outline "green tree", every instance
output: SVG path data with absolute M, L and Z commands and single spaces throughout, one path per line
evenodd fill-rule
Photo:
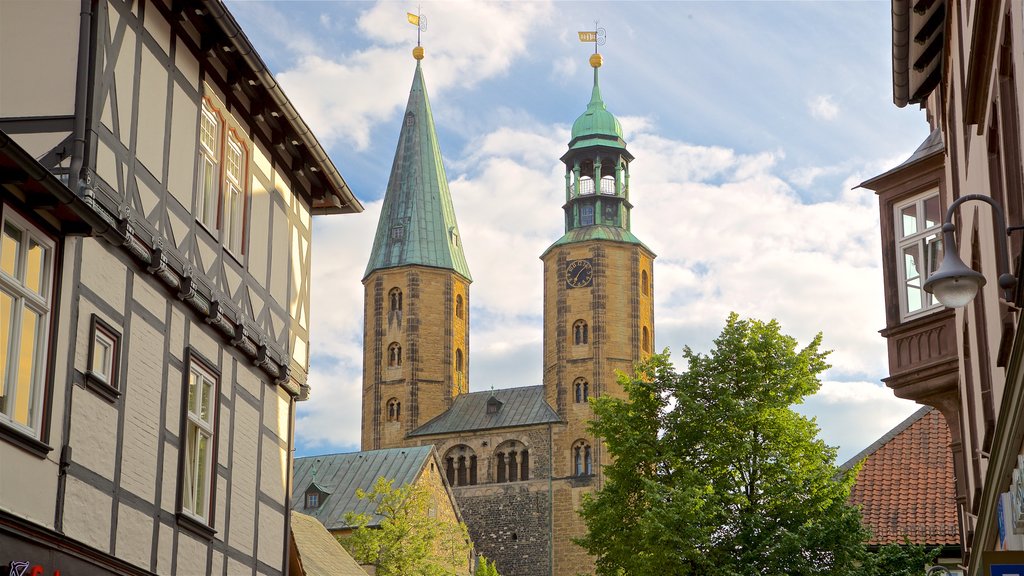
M 447 521 L 436 516 L 436 504 L 428 486 L 412 483 L 395 488 L 391 480 L 379 477 L 370 492 L 357 490 L 357 497 L 376 502 L 375 514 L 383 517 L 375 528 L 368 525 L 371 520 L 370 515 L 350 513 L 346 515 L 346 523 L 356 528 L 352 534 L 339 540 L 358 562 L 375 566 L 377 576 L 438 576 L 467 573 L 471 546 L 466 527 L 463 523 Z
M 500 576 L 494 562 L 490 562 L 481 554 L 478 558 L 476 572 L 476 576 Z
M 589 429 L 604 441 L 613 461 L 603 469 L 606 477 L 603 488 L 584 501 L 581 512 L 589 531 L 578 543 L 596 557 L 598 575 L 705 575 L 709 576 L 844 575 L 858 573 L 865 560 L 864 531 L 858 511 L 846 503 L 856 471 L 841 473 L 834 464 L 835 450 L 818 439 L 816 424 L 790 408 L 820 388 L 819 374 L 828 368 L 820 334 L 800 350 L 795 339 L 781 333 L 777 321 L 742 320 L 732 313 L 710 352 L 704 355 L 687 347 L 682 351 L 688 369 L 677 374 L 665 352 L 639 364 L 633 377 L 620 376 L 626 399 L 604 396 L 591 400 L 595 415 Z
M 937 547 L 929 548 L 922 545 L 911 544 L 908 539 L 902 544 L 889 544 L 881 547 L 865 561 L 862 571 L 863 576 L 920 576 L 924 574 L 926 569 L 938 556 L 942 548 Z

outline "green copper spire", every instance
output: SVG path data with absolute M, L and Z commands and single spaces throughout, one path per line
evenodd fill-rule
M 599 60 L 598 66 L 594 66 L 594 82 L 591 99 L 585 112 L 574 122 L 569 146 L 571 150 L 597 144 L 617 148 L 626 148 L 620 123 L 607 109 L 602 99 L 599 84 Z
M 563 209 L 565 220 L 565 234 L 547 250 L 562 245 L 599 240 L 630 244 L 643 245 L 631 231 L 631 208 L 629 182 L 629 165 L 633 157 L 627 149 L 620 123 L 606 108 L 601 95 L 598 72 L 603 60 L 598 52 L 590 57 L 590 63 L 594 70 L 594 82 L 590 101 L 584 113 L 574 121 L 568 151 L 560 158 L 565 165 L 565 203 Z
M 471 281 L 471 277 L 462 247 L 454 210 L 423 77 L 421 65 L 418 60 L 370 258 L 363 278 L 377 270 L 409 265 L 419 265 L 453 270 Z

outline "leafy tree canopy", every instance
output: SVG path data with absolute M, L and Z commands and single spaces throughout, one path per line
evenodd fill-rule
M 857 510 L 846 503 L 856 470 L 841 474 L 834 464 L 836 451 L 817 438 L 817 424 L 790 408 L 820 388 L 819 375 L 829 367 L 819 334 L 803 349 L 773 321 L 742 320 L 733 313 L 707 355 L 686 347 L 682 353 L 688 369 L 676 373 L 665 352 L 640 364 L 632 377 L 619 377 L 627 398 L 601 397 L 591 400 L 595 415 L 590 431 L 604 441 L 614 461 L 603 469 L 607 480 L 601 490 L 585 500 L 581 511 L 589 531 L 578 543 L 597 557 L 598 575 L 802 576 L 859 574 L 866 558 L 863 543 L 867 535 Z
M 470 544 L 466 526 L 462 523 L 443 520 L 436 513 L 436 504 L 428 486 L 412 483 L 395 488 L 391 480 L 379 477 L 370 492 L 357 489 L 357 497 L 377 502 L 376 513 L 383 518 L 376 527 L 367 526 L 372 518 L 366 514 L 346 514 L 346 523 L 356 527 L 352 534 L 338 539 L 358 562 L 375 566 L 377 576 L 442 576 L 468 573 Z
M 475 576 L 500 576 L 497 570 L 495 563 L 486 559 L 482 554 L 478 558 L 477 566 Z

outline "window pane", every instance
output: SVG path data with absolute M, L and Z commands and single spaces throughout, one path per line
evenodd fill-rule
M 202 385 L 201 404 L 199 412 L 200 418 L 205 422 L 210 422 L 210 400 L 212 385 L 204 378 L 202 381 Z
M 924 203 L 925 229 L 940 225 L 941 219 L 939 198 L 937 195 L 925 199 Z
M 200 516 L 205 517 L 206 513 L 207 483 L 207 460 L 208 440 L 207 436 L 201 432 L 198 432 L 195 485 L 196 490 L 195 503 L 195 513 Z
M 47 273 L 46 267 L 48 262 L 47 253 L 47 249 L 35 241 L 30 239 L 26 262 L 25 281 L 26 287 L 41 296 L 45 296 L 45 285 Z
M 201 129 L 200 142 L 212 153 L 217 154 L 217 120 L 210 112 L 204 109 L 201 120 Z
M 229 147 L 226 156 L 226 163 L 228 176 L 232 178 L 236 182 L 240 182 L 242 174 L 242 152 L 239 145 L 229 139 Z
M 198 217 L 205 224 L 212 226 L 214 223 L 214 212 L 213 207 L 216 194 L 216 164 L 211 158 L 204 156 L 202 163 L 201 188 L 198 208 L 199 212 Z
M 920 276 L 920 253 L 919 246 L 916 242 L 914 245 L 908 246 L 903 249 L 904 259 L 904 265 L 905 279 L 909 281 Z
M 14 412 L 12 416 L 15 421 L 26 426 L 33 426 L 35 391 L 33 384 L 36 379 L 36 354 L 39 343 L 39 331 L 41 323 L 41 316 L 36 312 L 27 308 L 23 308 L 22 313 L 19 357 L 17 370 L 15 374 L 14 395 Z
M 0 268 L 5 272 L 11 276 L 20 278 L 17 272 L 20 267 L 19 262 L 23 233 L 9 222 L 4 225 L 2 241 L 2 248 L 0 248 Z
M 238 251 L 241 244 L 242 197 L 241 190 L 235 186 L 229 183 L 227 200 L 228 204 L 227 209 L 227 220 L 226 224 L 227 230 L 228 246 L 230 250 Z
M 197 391 L 198 381 L 202 377 L 193 371 L 190 375 L 189 384 L 187 408 L 188 412 L 194 414 L 198 413 L 196 401 L 197 401 Z
M 943 257 L 942 240 L 940 234 L 934 234 L 929 236 L 925 239 L 927 259 L 927 267 L 926 272 L 928 276 L 934 273 L 938 268 Z
M 186 444 L 186 465 L 187 469 L 185 475 L 186 488 L 183 492 L 184 497 L 183 508 L 194 513 L 196 512 L 195 499 L 197 472 L 196 459 L 197 447 L 198 429 L 193 423 L 189 422 L 188 425 Z
M 918 224 L 917 213 L 918 215 L 917 203 L 901 208 L 902 236 L 905 237 L 917 233 L 918 229 Z
M 3 355 L 0 364 L 0 413 L 10 415 L 10 408 L 11 394 L 4 391 L 8 373 L 13 369 L 13 359 L 10 354 L 10 346 L 13 340 L 14 322 L 13 316 L 14 306 L 14 300 L 12 296 L 0 290 L 0 351 Z
M 108 380 L 110 372 L 108 368 L 110 361 L 110 350 L 111 344 L 107 341 L 98 333 L 94 341 L 92 363 L 91 368 L 94 373 Z

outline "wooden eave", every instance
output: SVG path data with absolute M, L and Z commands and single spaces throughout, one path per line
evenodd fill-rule
M 947 60 L 944 56 L 945 41 L 948 36 L 949 20 L 946 16 L 947 0 L 892 0 L 892 35 L 893 101 L 899 107 L 922 103 L 942 80 Z
M 218 0 L 170 0 L 167 6 L 160 2 L 154 3 L 190 50 L 204 63 L 211 79 L 223 88 L 229 107 L 243 112 L 256 138 L 265 145 L 276 164 L 288 172 L 294 190 L 309 202 L 313 215 L 359 213 L 363 207 L 312 132 L 296 110 L 222 1 Z
M 864 181 L 857 186 L 874 191 L 877 195 L 881 195 L 889 190 L 917 178 L 926 173 L 941 169 L 944 162 L 944 151 L 940 150 L 917 159 L 906 162 L 884 173 Z
M 25 150 L 4 132 L 0 130 L 0 188 L 5 196 L 12 196 L 62 234 L 73 235 L 89 235 L 109 229 L 110 225 L 90 208 L 56 176 L 41 165 Z
M 988 109 L 989 93 L 995 61 L 1001 2 L 985 0 L 975 2 L 966 83 L 964 90 L 964 102 L 963 111 L 964 123 L 977 125 L 977 133 L 981 134 L 986 125 L 985 118 Z

